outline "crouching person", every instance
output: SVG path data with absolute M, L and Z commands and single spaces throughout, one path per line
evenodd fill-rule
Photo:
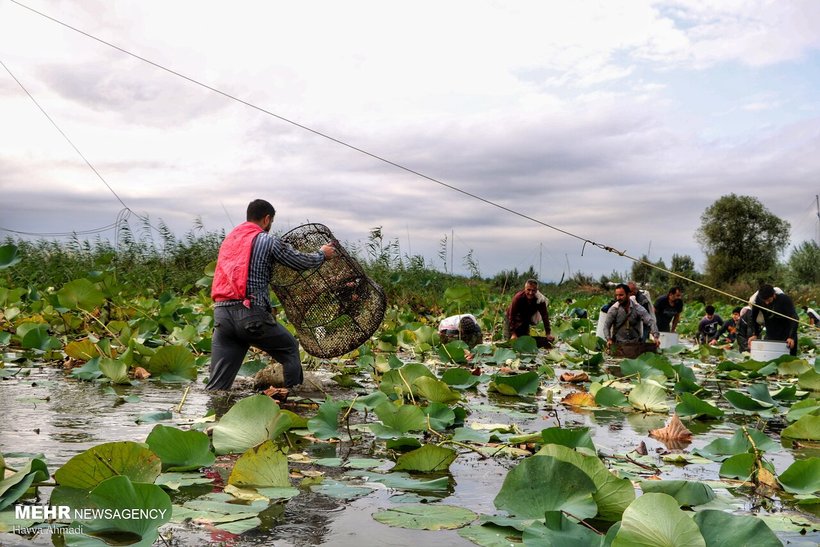
M 483 333 L 475 317 L 471 314 L 462 314 L 448 317 L 441 321 L 438 328 L 441 343 L 445 344 L 453 340 L 459 339 L 465 342 L 471 348 L 479 344 L 483 341 Z

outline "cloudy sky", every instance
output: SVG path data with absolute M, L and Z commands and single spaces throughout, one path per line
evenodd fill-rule
M 141 214 L 183 236 L 199 217 L 207 230 L 229 229 L 243 219 L 246 202 L 259 196 L 277 207 L 276 228 L 283 231 L 308 221 L 326 224 L 342 241 L 363 243 L 372 227 L 381 226 L 386 238 L 398 240 L 402 254 L 420 254 L 441 269 L 441 239 L 451 242 L 456 272 L 464 272 L 463 258 L 471 249 L 483 275 L 533 265 L 547 281 L 578 270 L 597 276 L 630 269 L 631 262 L 576 239 L 363 154 L 270 115 L 265 110 L 440 181 L 576 235 L 669 264 L 672 253 L 691 255 L 702 268 L 703 255 L 694 237 L 702 211 L 722 195 L 734 193 L 758 197 L 770 211 L 792 223 L 792 246 L 819 237 L 815 197 L 820 191 L 820 8 L 817 1 L 740 1 L 519 2 L 483 1 L 350 2 L 66 1 L 19 0 L 23 5 L 258 107 L 249 107 L 103 44 L 7 0 L 0 0 L 0 81 L 0 227 L 31 233 L 86 231 L 112 224 L 123 206 L 114 193 L 132 210 L 131 227 L 139 232 Z M 11 71 L 112 188 L 111 192 L 7 72 Z

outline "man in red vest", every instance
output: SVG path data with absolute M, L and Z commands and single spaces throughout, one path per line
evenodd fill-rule
M 214 328 L 211 353 L 210 378 L 206 390 L 223 390 L 230 389 L 249 347 L 254 346 L 268 353 L 282 365 L 286 389 L 301 384 L 303 375 L 297 341 L 291 333 L 278 323 L 272 314 L 269 292 L 273 263 L 281 263 L 297 271 L 318 268 L 323 262 L 336 256 L 332 245 L 323 245 L 316 253 L 301 253 L 269 232 L 275 215 L 275 208 L 268 201 L 257 199 L 248 204 L 246 221 L 230 232 L 220 247 L 212 288 L 212 298 L 214 302 Z

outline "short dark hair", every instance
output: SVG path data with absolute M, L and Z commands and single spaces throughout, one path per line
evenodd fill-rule
M 631 293 L 630 289 L 628 285 L 624 283 L 620 283 L 616 285 L 615 290 L 620 289 L 624 290 L 624 292 L 628 295 Z
M 742 310 L 742 308 L 740 307 L 735 307 L 732 311 L 733 314 L 736 313 L 740 314 Z
M 769 284 L 764 284 L 759 287 L 758 295 L 758 299 L 765 300 L 775 295 L 775 291 L 773 286 Z
M 673 286 L 668 290 L 667 295 L 672 294 L 679 292 L 682 292 L 680 287 L 678 286 Z
M 712 305 L 707 305 L 705 309 L 705 313 L 708 315 L 713 315 L 715 312 L 715 307 Z
M 262 220 L 265 216 L 270 215 L 271 217 L 275 216 L 276 211 L 272 205 L 268 201 L 260 199 L 255 199 L 249 203 L 248 208 L 247 206 L 246 220 L 251 222 Z

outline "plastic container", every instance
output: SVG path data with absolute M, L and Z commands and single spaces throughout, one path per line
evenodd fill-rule
M 659 337 L 660 343 L 659 348 L 664 349 L 668 348 L 679 343 L 679 336 L 677 333 L 669 332 L 660 332 Z
M 776 341 L 769 341 L 753 340 L 750 344 L 750 348 L 751 358 L 756 361 L 763 362 L 767 362 L 778 358 L 783 355 L 789 354 L 789 349 L 786 342 Z

